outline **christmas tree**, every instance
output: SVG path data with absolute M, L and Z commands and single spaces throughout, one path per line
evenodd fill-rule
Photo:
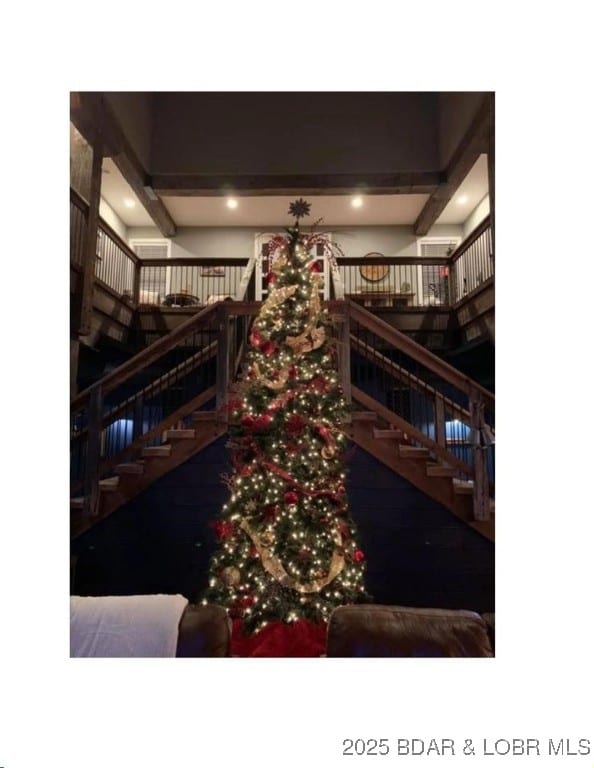
M 287 229 L 287 236 L 276 236 L 269 245 L 270 270 L 267 280 L 269 292 L 251 328 L 244 370 L 239 386 L 239 396 L 228 404 L 232 476 L 225 478 L 231 494 L 214 526 L 219 543 L 211 559 L 208 589 L 203 600 L 227 607 L 232 618 L 241 620 L 244 632 L 255 633 L 271 622 L 325 622 L 335 607 L 366 599 L 363 581 L 364 555 L 357 542 L 356 528 L 348 512 L 343 455 L 347 439 L 341 428 L 348 410 L 338 379 L 336 346 L 329 314 L 319 299 L 323 281 L 318 258 L 310 252 L 321 245 L 325 258 L 333 258 L 333 246 L 323 233 L 300 233 L 299 218 L 309 214 L 309 204 L 301 199 L 289 206 L 296 223 Z

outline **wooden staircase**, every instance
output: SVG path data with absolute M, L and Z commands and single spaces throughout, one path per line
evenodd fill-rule
M 432 457 L 429 449 L 415 444 L 404 431 L 395 427 L 380 416 L 381 406 L 375 410 L 360 410 L 352 413 L 351 421 L 345 430 L 352 441 L 386 466 L 404 478 L 428 496 L 443 505 L 457 517 L 489 540 L 495 541 L 495 508 L 494 499 L 490 500 L 488 520 L 482 521 L 475 520 L 473 514 L 473 502 L 474 482 L 459 479 L 459 470 L 445 460 Z M 365 406 L 371 406 L 370 399 L 365 398 Z
M 106 517 L 225 433 L 224 403 L 234 388 L 233 381 L 241 355 L 241 335 L 232 327 L 233 319 L 257 314 L 257 307 L 247 302 L 224 302 L 204 310 L 74 399 L 73 412 L 85 411 L 89 418 L 84 433 L 88 471 L 84 486 L 92 490 L 81 496 L 81 481 L 71 500 L 71 535 L 76 537 Z M 445 441 L 444 424 L 446 411 L 467 424 L 478 424 L 473 413 L 452 401 L 428 381 L 423 381 L 390 358 L 385 350 L 398 348 L 467 395 L 471 404 L 483 399 L 494 404 L 494 397 L 432 354 L 352 302 L 334 302 L 333 310 L 342 315 L 343 352 L 339 357 L 339 373 L 344 391 L 350 393 L 355 408 L 345 429 L 352 441 L 491 541 L 495 534 L 494 499 L 487 499 L 485 483 L 474 488 L 475 468 L 455 456 Z M 213 360 L 217 363 L 214 384 L 185 400 L 179 408 L 116 454 L 101 459 L 100 436 L 103 430 L 132 406 L 142 422 L 142 400 L 164 390 L 171 384 L 170 376 L 197 371 Z M 349 346 L 391 381 L 403 382 L 435 404 L 435 440 L 350 382 Z M 102 398 L 117 386 L 170 352 L 179 344 L 191 345 L 192 355 L 148 384 L 139 384 L 136 395 L 127 395 L 122 404 L 106 414 L 102 409 Z M 201 346 L 196 346 L 195 334 L 200 331 L 206 334 Z M 382 342 L 372 346 L 372 336 L 363 334 L 361 328 Z M 217 411 L 207 410 L 216 399 Z
M 200 451 L 226 432 L 227 428 L 226 424 L 220 420 L 215 412 L 202 410 L 192 413 L 193 428 L 178 428 L 168 429 L 163 432 L 162 444 L 154 446 L 143 446 L 140 442 L 135 450 L 132 445 L 133 459 L 116 465 L 112 476 L 99 480 L 99 496 L 95 515 L 84 515 L 84 497 L 71 498 L 71 536 L 78 536 L 143 491 L 156 481 Z

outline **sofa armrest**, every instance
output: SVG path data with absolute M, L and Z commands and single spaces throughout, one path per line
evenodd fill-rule
M 329 657 L 493 657 L 493 650 L 489 640 L 487 625 L 478 613 L 460 610 L 433 609 L 378 605 L 352 605 L 339 607 L 333 611 L 329 619 L 327 651 Z
M 226 611 L 223 607 L 215 605 L 188 605 L 183 614 L 180 621 L 176 657 L 230 657 L 231 623 Z

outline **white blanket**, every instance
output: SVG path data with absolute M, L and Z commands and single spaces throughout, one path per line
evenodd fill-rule
M 70 657 L 174 657 L 176 653 L 179 621 L 189 601 L 182 595 L 146 595 L 93 597 L 70 596 Z

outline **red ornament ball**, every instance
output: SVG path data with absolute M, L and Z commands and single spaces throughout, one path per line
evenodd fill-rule
M 277 275 L 273 272 L 269 272 L 265 279 L 267 285 L 274 285 L 275 282 L 276 284 L 277 279 Z
M 364 562 L 365 558 L 365 557 L 364 553 L 360 550 L 356 550 L 353 555 L 353 560 L 358 563 Z
M 272 356 L 276 352 L 277 348 L 276 344 L 272 340 L 268 340 L 260 345 L 260 349 L 263 354 L 267 357 Z
M 262 341 L 262 337 L 258 329 L 256 328 L 251 331 L 250 337 L 250 341 L 251 345 L 257 348 L 260 347 Z
M 285 493 L 284 498 L 287 504 L 292 505 L 296 505 L 299 499 L 299 498 L 297 493 L 293 491 L 289 491 Z

